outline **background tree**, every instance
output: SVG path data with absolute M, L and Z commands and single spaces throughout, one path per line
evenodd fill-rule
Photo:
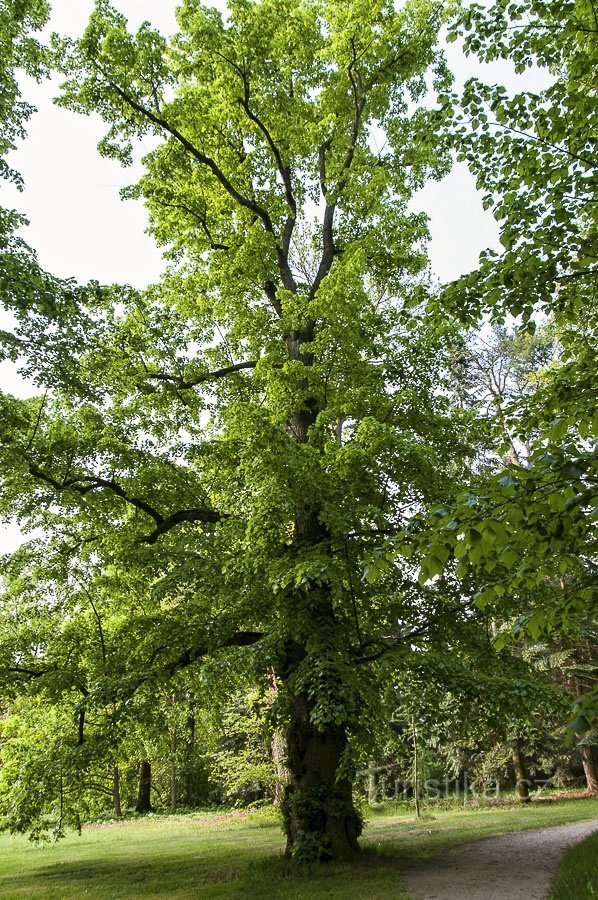
M 545 72 L 548 86 L 542 91 L 522 91 L 509 96 L 505 88 L 471 79 L 460 98 L 458 152 L 469 163 L 499 222 L 504 251 L 483 253 L 479 270 L 447 287 L 442 299 L 465 319 L 477 317 L 480 300 L 499 323 L 510 313 L 520 317 L 527 330 L 534 330 L 536 314 L 549 312 L 556 326 L 560 345 L 559 359 L 544 371 L 543 383 L 510 409 L 511 440 L 534 433 L 534 445 L 525 466 L 513 464 L 462 494 L 456 506 L 439 514 L 439 540 L 428 540 L 429 564 L 453 552 L 462 560 L 461 573 L 471 564 L 480 583 L 480 604 L 499 603 L 506 591 L 534 598 L 534 607 L 521 623 L 533 640 L 542 632 L 575 630 L 579 621 L 596 619 L 594 582 L 596 555 L 594 519 L 596 500 L 596 237 L 595 162 L 596 108 L 591 98 L 598 26 L 595 7 L 590 1 L 505 3 L 501 0 L 486 8 L 474 3 L 465 9 L 452 37 L 464 36 L 465 50 L 484 61 L 501 58 L 513 61 L 520 74 L 535 65 Z M 594 691 L 579 701 L 576 731 L 588 728 L 598 709 Z

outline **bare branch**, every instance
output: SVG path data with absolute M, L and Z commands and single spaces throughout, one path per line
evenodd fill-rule
M 184 522 L 201 522 L 205 524 L 215 524 L 221 521 L 225 516 L 216 510 L 197 508 L 182 510 L 176 512 L 161 521 L 152 533 L 146 537 L 142 539 L 142 543 L 155 544 L 159 537 L 171 530 L 176 526 Z
M 126 502 L 144 512 L 154 519 L 156 526 L 155 530 L 142 540 L 143 543 L 154 544 L 161 535 L 166 533 L 180 523 L 197 521 L 207 523 L 217 523 L 224 517 L 218 511 L 207 508 L 197 508 L 178 511 L 166 517 L 162 516 L 156 509 L 142 499 L 130 496 L 117 482 L 94 476 L 79 476 L 62 482 L 44 473 L 36 466 L 30 463 L 29 472 L 35 477 L 49 484 L 58 491 L 72 490 L 84 497 L 90 491 L 101 489 L 106 489 L 117 495 Z
M 200 375 L 193 379 L 187 380 L 181 376 L 164 373 L 148 373 L 146 377 L 150 379 L 170 382 L 176 385 L 178 389 L 188 389 L 211 380 L 223 378 L 235 372 L 247 369 L 253 369 L 257 366 L 257 361 L 245 361 L 228 366 L 224 368 Z

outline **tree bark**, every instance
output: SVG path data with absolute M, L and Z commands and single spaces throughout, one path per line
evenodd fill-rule
M 418 820 L 421 816 L 419 788 L 419 758 L 418 747 L 417 730 L 415 720 L 413 716 L 412 721 L 413 749 L 414 751 L 413 762 L 414 798 L 415 804 L 416 817 Z
M 185 805 L 190 808 L 194 807 L 197 803 L 197 799 L 196 782 L 194 768 L 195 744 L 196 725 L 195 708 L 195 698 L 190 694 L 186 724 L 185 772 Z
M 122 810 L 120 788 L 120 773 L 118 765 L 114 765 L 113 772 L 112 792 L 113 800 L 113 809 L 115 817 L 118 819 L 122 818 Z
M 310 690 L 301 686 L 303 678 L 302 663 L 308 663 L 316 637 L 318 646 L 315 657 L 325 657 L 327 643 L 335 653 L 338 630 L 331 593 L 327 585 L 319 583 L 304 587 L 288 599 L 287 643 L 281 668 L 275 675 L 287 691 L 288 714 L 285 735 L 288 778 L 281 807 L 287 840 L 287 854 L 300 863 L 350 858 L 359 851 L 358 838 L 362 830 L 362 822 L 353 802 L 351 776 L 340 769 L 348 746 L 347 721 L 314 721 L 313 714 L 317 703 L 318 679 L 312 675 Z M 286 339 L 289 358 L 303 363 L 307 377 L 298 379 L 296 386 L 298 394 L 305 394 L 301 407 L 294 409 L 289 418 L 289 430 L 297 444 L 307 444 L 320 411 L 319 400 L 309 394 L 308 370 L 313 364 L 313 353 L 303 347 L 315 339 L 315 321 L 308 321 L 301 330 L 292 332 Z M 318 504 L 299 501 L 295 505 L 293 552 L 317 548 L 331 538 L 321 519 Z M 294 677 L 299 671 L 301 676 L 294 685 Z
M 176 731 L 173 731 L 171 742 L 170 784 L 170 808 L 172 813 L 176 812 L 177 806 L 177 766 L 176 762 L 177 740 Z
M 376 762 L 370 759 L 368 769 L 368 777 L 367 781 L 368 787 L 368 806 L 375 806 L 378 800 L 378 777 L 376 769 Z
M 583 744 L 580 748 L 581 755 L 588 791 L 593 796 L 598 796 L 598 771 L 592 746 Z
M 139 776 L 139 781 L 138 796 L 135 811 L 142 814 L 148 813 L 152 811 L 150 795 L 151 791 L 151 765 L 148 759 L 144 759 L 140 761 Z
M 512 751 L 512 759 L 518 793 L 520 801 L 526 803 L 532 802 L 529 792 L 529 782 L 526 770 L 525 761 L 518 743 Z
M 287 749 L 285 739 L 281 731 L 277 730 L 273 734 L 270 747 L 271 757 L 276 770 L 276 779 L 274 787 L 274 805 L 278 808 L 282 808 L 285 794 L 285 787 L 289 780 L 289 774 L 286 762 Z
M 339 766 L 348 743 L 345 728 L 341 725 L 329 725 L 319 728 L 314 725 L 310 717 L 312 703 L 307 695 L 302 693 L 292 698 L 286 738 L 289 782 L 286 786 L 282 809 L 287 841 L 287 853 L 299 862 L 349 858 L 359 850 L 358 839 L 362 829 L 361 819 L 353 804 L 351 780 L 346 776 L 339 776 Z

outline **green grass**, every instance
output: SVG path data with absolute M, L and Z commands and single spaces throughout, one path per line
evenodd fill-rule
M 497 833 L 598 818 L 598 800 L 568 800 L 555 803 L 539 803 L 529 806 L 433 811 L 416 822 L 412 816 L 371 814 L 364 836 L 364 852 L 359 860 L 351 864 L 315 867 L 311 872 L 295 872 L 282 857 L 283 844 L 280 829 L 272 814 L 265 811 L 244 817 L 202 814 L 173 817 L 158 817 L 85 828 L 81 836 L 73 834 L 58 844 L 37 847 L 21 837 L 0 835 L 0 898 L 36 897 L 60 900 L 90 896 L 97 900 L 112 898 L 225 898 L 249 900 L 266 896 L 275 900 L 333 898 L 340 900 L 381 900 L 390 896 L 399 900 L 407 900 L 399 888 L 403 862 L 444 852 L 466 841 Z
M 550 900 L 593 900 L 598 897 L 598 832 L 593 834 L 577 845 L 570 848 L 566 853 L 560 865 L 550 898 Z

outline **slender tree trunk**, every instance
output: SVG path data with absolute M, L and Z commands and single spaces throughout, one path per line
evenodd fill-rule
M 176 762 L 177 740 L 176 731 L 173 731 L 171 742 L 171 753 L 170 776 L 170 806 L 171 812 L 176 812 L 177 806 L 177 766 Z
M 137 802 L 134 810 L 139 813 L 147 813 L 152 811 L 150 795 L 151 791 L 151 765 L 148 759 L 144 759 L 140 761 L 139 776 L 139 785 Z
M 417 730 L 415 720 L 413 716 L 412 723 L 414 757 L 413 769 L 414 789 L 414 795 L 416 816 L 418 819 L 421 817 L 419 788 L 419 756 L 418 749 Z
M 115 817 L 118 819 L 122 818 L 121 794 L 120 791 L 120 773 L 118 765 L 114 765 L 113 770 L 112 795 L 113 797 L 113 809 Z
M 582 760 L 588 791 L 593 796 L 598 796 L 598 771 L 592 746 L 588 745 L 581 745 L 580 749 Z
M 531 802 L 529 791 L 529 783 L 526 770 L 525 761 L 518 741 L 512 752 L 512 759 L 515 776 L 520 801 L 526 803 Z
M 370 760 L 368 768 L 368 805 L 373 806 L 375 805 L 378 799 L 378 778 L 376 770 L 376 764 L 374 760 Z
M 274 786 L 274 797 L 273 801 L 276 808 L 282 808 L 285 794 L 285 787 L 289 781 L 289 773 L 286 764 L 286 759 L 287 749 L 284 735 L 281 730 L 276 729 L 272 736 L 270 746 L 270 756 L 276 771 L 276 780 Z M 275 671 L 271 670 L 268 675 L 269 690 L 271 702 L 274 703 L 278 695 L 278 684 Z
M 197 799 L 195 787 L 195 778 L 194 765 L 196 724 L 195 709 L 195 698 L 190 694 L 186 724 L 187 737 L 185 755 L 185 805 L 190 808 L 194 807 L 197 803 Z
M 286 763 L 287 748 L 285 738 L 281 731 L 276 730 L 272 737 L 270 750 L 272 760 L 276 770 L 276 781 L 274 787 L 274 805 L 278 808 L 282 808 L 285 795 L 285 787 L 289 781 L 289 772 Z

